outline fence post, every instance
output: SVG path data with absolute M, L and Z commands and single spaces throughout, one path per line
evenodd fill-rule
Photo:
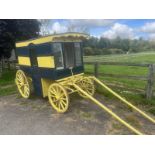
M 146 87 L 146 97 L 147 99 L 151 99 L 153 95 L 153 91 L 154 79 L 155 65 L 155 64 L 150 64 L 149 67 L 148 79 Z
M 99 66 L 97 62 L 95 62 L 94 65 L 94 73 L 95 77 L 98 77 L 98 66 Z
M 7 67 L 9 71 L 11 68 L 10 62 L 8 58 L 7 61 Z

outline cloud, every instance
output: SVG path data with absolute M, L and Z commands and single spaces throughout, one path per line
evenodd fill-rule
M 62 21 L 50 20 L 44 19 L 46 20 L 40 20 L 42 24 L 41 29 L 41 34 L 47 35 L 48 34 L 58 33 L 69 32 L 82 32 L 89 33 L 89 30 L 92 28 L 110 26 L 114 23 L 115 20 L 101 19 L 67 19 Z
M 67 31 L 67 27 L 66 26 L 61 24 L 58 22 L 54 22 L 51 27 L 50 29 L 50 33 L 62 33 Z
M 148 39 L 151 41 L 154 41 L 155 39 L 155 33 L 152 33 L 148 35 Z
M 119 37 L 123 39 L 133 39 L 135 38 L 134 34 L 134 30 L 130 27 L 124 24 L 116 23 L 111 27 L 111 28 L 103 33 L 102 37 L 109 38 L 109 39 L 113 39 L 117 37 Z
M 50 32 L 51 33 L 55 33 L 53 32 L 60 33 L 69 31 L 72 32 L 89 32 L 89 29 L 95 27 L 100 27 L 107 26 L 111 25 L 114 21 L 114 20 L 96 19 L 69 19 L 62 23 L 58 22 L 53 22 L 51 26 L 50 28 L 49 26 Z
M 79 26 L 83 26 L 81 27 L 85 26 L 90 28 L 91 27 L 96 27 L 109 26 L 113 24 L 115 20 L 105 19 L 72 19 L 68 20 L 69 22 L 69 24 L 73 25 L 78 27 Z
M 143 24 L 145 25 L 141 27 L 140 30 L 140 31 L 148 33 L 155 33 L 155 22 L 149 22 L 145 24 Z

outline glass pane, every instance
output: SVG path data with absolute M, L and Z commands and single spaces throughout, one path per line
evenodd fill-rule
M 74 43 L 64 43 L 64 50 L 65 58 L 66 68 L 73 67 L 75 66 L 75 62 L 74 64 L 75 60 L 74 57 L 75 59 L 74 51 Z
M 62 47 L 61 43 L 53 43 L 53 47 L 55 59 L 56 67 L 58 69 L 63 69 L 64 67 L 63 58 L 62 51 Z
M 75 51 L 76 65 L 77 66 L 78 66 L 82 65 L 81 54 L 81 50 L 80 43 L 74 43 Z

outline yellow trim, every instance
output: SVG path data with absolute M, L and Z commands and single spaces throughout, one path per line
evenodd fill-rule
M 60 82 L 66 80 L 71 80 L 71 78 L 75 78 L 79 76 L 79 77 L 85 74 L 83 73 L 79 73 L 81 74 L 77 74 L 72 76 L 66 77 L 55 81 Z
M 80 33 L 65 33 L 63 34 L 54 34 L 56 35 L 47 36 L 43 37 L 30 40 L 22 42 L 16 43 L 16 47 L 20 47 L 27 46 L 31 43 L 35 44 L 39 44 L 55 41 L 64 41 L 62 42 L 69 41 L 73 41 L 74 39 L 74 42 L 76 38 L 77 41 L 80 41 L 84 39 L 87 39 L 88 37 L 88 35 Z
M 30 58 L 28 57 L 18 56 L 18 64 L 21 65 L 31 66 Z
M 41 82 L 42 86 L 43 97 L 47 97 L 48 95 L 48 91 L 50 84 L 51 86 L 52 80 L 44 79 L 46 78 L 41 78 Z
M 47 42 L 51 42 L 52 40 L 51 36 L 46 37 L 33 40 L 26 41 L 24 42 L 16 43 L 16 47 L 20 47 L 27 46 L 31 43 L 36 44 L 46 43 Z
M 38 67 L 49 68 L 55 68 L 54 57 L 52 56 L 47 56 L 43 57 L 37 57 L 38 65 Z

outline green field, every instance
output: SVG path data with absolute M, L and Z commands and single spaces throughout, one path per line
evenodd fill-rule
M 104 74 L 98 77 L 102 80 L 116 91 L 126 98 L 132 101 L 133 102 L 142 104 L 146 105 L 150 104 L 155 105 L 155 100 L 154 98 L 150 100 L 145 99 L 145 92 L 143 92 L 145 89 L 147 82 L 147 81 L 128 79 L 129 78 L 124 78 L 108 77 L 103 75 L 105 74 L 125 75 L 134 76 L 147 76 L 148 74 L 148 67 L 144 67 L 126 66 L 106 65 L 100 65 L 99 68 L 99 72 Z M 88 56 L 84 57 L 84 61 L 87 62 L 126 62 L 130 63 L 147 64 L 145 63 L 151 64 L 155 63 L 155 52 L 151 51 L 153 52 L 146 52 L 134 54 L 130 54 L 110 55 Z M 88 73 L 93 73 L 94 69 L 93 65 L 85 65 L 85 72 Z M 103 90 L 103 93 L 109 97 L 112 97 L 109 93 Z M 154 113 L 155 112 L 155 108 L 153 105 L 154 109 Z
M 93 61 L 102 62 L 121 62 L 136 63 L 143 64 L 150 63 L 148 64 L 155 63 L 155 52 L 144 52 L 146 53 L 130 54 L 113 55 L 107 56 L 109 55 L 103 56 L 88 56 L 84 58 L 85 62 L 95 62 Z M 99 72 L 105 74 L 125 75 L 134 76 L 148 76 L 148 67 L 144 67 L 126 66 L 108 65 L 100 65 L 99 68 Z M 103 75 L 101 78 L 106 82 L 114 83 L 116 86 L 119 85 L 123 86 L 127 88 L 134 88 L 144 90 L 146 86 L 146 81 L 139 80 L 135 80 L 124 78 L 107 77 Z M 92 72 L 93 74 L 93 66 L 91 65 L 85 65 L 85 71 L 90 73 Z
M 147 52 L 132 54 L 124 54 L 110 55 L 106 55 L 100 56 L 102 55 L 94 56 L 85 56 L 85 61 L 96 61 L 103 62 L 101 61 L 110 62 L 122 62 L 137 63 L 155 63 L 155 51 L 153 51 L 149 52 L 151 51 Z
M 7 71 L 4 71 L 1 78 L 0 79 L 0 96 L 8 95 L 16 93 L 16 89 L 17 91 L 14 80 L 15 76 L 15 70 L 10 70 L 12 71 L 5 70 Z

